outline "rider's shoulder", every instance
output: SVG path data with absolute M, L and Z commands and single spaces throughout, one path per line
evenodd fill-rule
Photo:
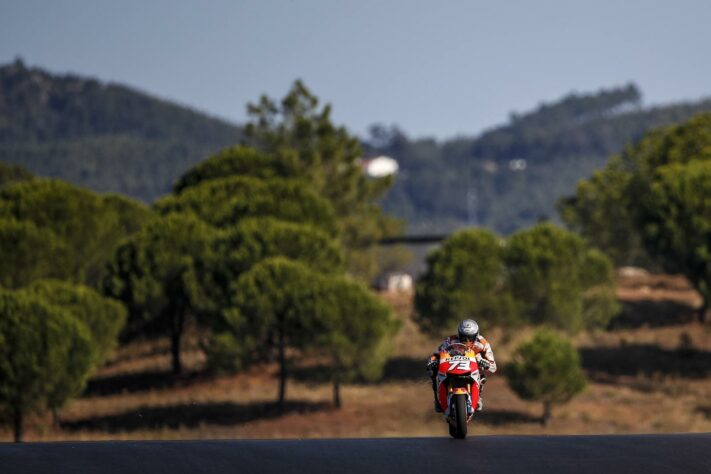
M 479 342 L 484 345 L 490 344 L 489 343 L 489 342 L 485 337 L 480 334 L 479 334 L 477 338 L 478 342 Z

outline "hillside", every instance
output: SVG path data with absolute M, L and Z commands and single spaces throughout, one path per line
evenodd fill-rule
M 477 136 L 465 136 L 441 142 L 429 139 L 412 139 L 396 128 L 373 127 L 371 134 L 363 143 L 367 157 L 385 153 L 399 160 L 401 172 L 382 203 L 387 212 L 407 220 L 411 233 L 445 232 L 467 225 L 483 225 L 505 234 L 544 218 L 556 219 L 555 201 L 573 191 L 576 182 L 604 165 L 607 158 L 655 127 L 680 122 L 699 112 L 711 110 L 711 100 L 645 108 L 639 88 L 631 85 L 589 94 L 573 94 L 524 114 L 512 114 L 508 123 L 492 128 Z M 37 68 L 29 68 L 19 60 L 0 68 L 0 161 L 22 165 L 38 175 L 57 177 L 100 191 L 118 191 L 149 202 L 169 191 L 174 180 L 184 171 L 217 150 L 240 141 L 240 127 L 125 87 L 71 75 L 55 75 Z
M 37 68 L 28 68 L 22 61 L 18 60 L 11 64 L 0 67 L 0 160 L 21 165 L 40 175 L 57 177 L 101 191 L 116 191 L 149 201 L 168 191 L 177 176 L 212 152 L 239 141 L 240 129 L 236 126 L 129 88 L 71 75 L 54 75 Z
M 592 171 L 603 166 L 609 156 L 618 152 L 653 128 L 680 122 L 699 112 L 711 110 L 711 99 L 692 103 L 681 103 L 649 108 L 643 106 L 641 93 L 635 85 L 631 85 L 590 94 L 571 94 L 552 104 L 545 104 L 526 114 L 512 114 L 507 124 L 495 127 L 476 137 L 462 137 L 442 142 L 426 139 L 412 140 L 396 128 L 374 127 L 366 144 L 369 154 L 384 154 L 395 157 L 400 163 L 401 172 L 394 186 L 383 203 L 386 211 L 408 220 L 412 232 L 440 232 L 467 225 L 483 225 L 505 234 L 539 220 L 556 218 L 555 203 L 559 198 L 572 192 L 577 181 L 590 175 Z

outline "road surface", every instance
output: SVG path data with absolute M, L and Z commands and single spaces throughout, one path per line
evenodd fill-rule
M 462 440 L 438 438 L 345 439 L 309 440 L 161 441 L 119 442 L 80 442 L 0 444 L 0 474 L 99 473 L 103 474 L 260 473 L 370 473 L 407 474 L 447 472 L 552 474 L 557 473 L 591 474 L 676 473 L 711 473 L 711 434 L 679 435 L 585 436 L 477 436 Z

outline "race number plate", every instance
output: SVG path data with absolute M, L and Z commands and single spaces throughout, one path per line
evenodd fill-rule
M 471 362 L 468 357 L 460 356 L 455 356 L 450 359 L 450 364 L 448 370 L 451 371 L 455 370 L 470 371 L 471 369 Z

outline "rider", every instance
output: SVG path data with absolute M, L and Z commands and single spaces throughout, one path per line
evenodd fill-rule
M 495 372 L 497 368 L 493 352 L 489 343 L 479 332 L 479 327 L 476 321 L 469 319 L 465 319 L 458 325 L 458 334 L 450 336 L 444 340 L 436 352 L 433 353 L 427 366 L 428 371 L 432 380 L 432 386 L 434 394 L 434 407 L 436 412 L 441 412 L 441 408 L 438 400 L 436 379 L 438 371 L 439 361 L 439 353 L 447 348 L 454 343 L 460 343 L 471 344 L 477 356 L 478 364 L 481 369 L 488 369 L 491 374 Z M 483 408 L 482 392 L 484 387 L 480 385 L 480 394 L 476 410 L 480 412 Z M 487 381 L 483 373 L 481 375 L 481 385 Z

